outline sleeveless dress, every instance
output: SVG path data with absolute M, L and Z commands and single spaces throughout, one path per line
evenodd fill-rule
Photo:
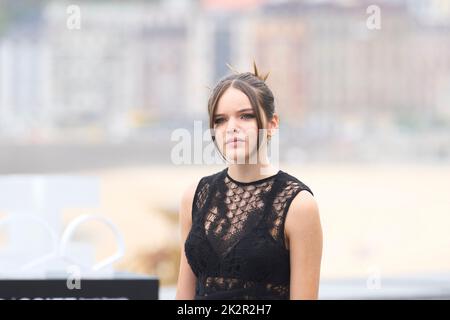
M 240 182 L 229 177 L 227 168 L 219 172 L 201 178 L 196 189 L 192 206 L 192 226 L 184 245 L 187 261 L 197 278 L 196 282 L 195 299 L 241 299 L 248 300 L 271 299 L 289 299 L 290 287 L 290 254 L 285 245 L 284 227 L 286 215 L 293 198 L 303 189 L 314 195 L 310 188 L 296 178 L 281 170 L 277 174 L 252 182 Z

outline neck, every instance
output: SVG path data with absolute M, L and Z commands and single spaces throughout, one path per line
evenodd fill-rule
M 228 173 L 230 177 L 238 181 L 245 182 L 249 182 L 258 180 L 274 175 L 278 172 L 278 168 L 269 163 L 264 164 L 232 164 L 228 166 Z

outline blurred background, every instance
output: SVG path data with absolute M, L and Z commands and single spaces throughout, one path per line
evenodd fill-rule
M 324 232 L 323 276 L 325 297 L 329 282 L 356 278 L 363 289 L 369 289 L 372 280 L 383 285 L 383 279 L 436 275 L 440 285 L 450 275 L 450 197 L 450 0 L 340 1 L 273 0 L 71 1 L 0 0 L 0 175 L 55 175 L 64 174 L 99 177 L 100 183 L 100 206 L 88 208 L 67 208 L 60 213 L 63 223 L 82 213 L 101 213 L 116 224 L 125 239 L 126 255 L 114 266 L 117 270 L 159 276 L 166 298 L 172 297 L 178 274 L 179 251 L 178 207 L 181 195 L 186 186 L 201 177 L 221 170 L 226 165 L 174 164 L 171 157 L 173 131 L 181 127 L 193 133 L 195 120 L 203 120 L 203 130 L 207 129 L 207 100 L 211 89 L 220 78 L 230 73 L 227 63 L 240 72 L 250 71 L 254 59 L 263 73 L 270 72 L 267 83 L 273 90 L 280 119 L 280 168 L 297 177 L 312 189 L 319 204 Z M 110 241 L 96 239 L 96 254 L 101 257 L 111 251 Z M 379 8 L 379 27 L 371 28 L 368 23 L 372 15 L 369 6 Z

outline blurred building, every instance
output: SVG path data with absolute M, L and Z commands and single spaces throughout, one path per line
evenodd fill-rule
M 336 141 L 349 138 L 361 142 L 365 136 L 390 134 L 399 127 L 415 130 L 426 128 L 449 127 L 450 119 L 450 10 L 446 5 L 449 1 L 378 1 L 381 12 L 381 30 L 370 30 L 365 23 L 369 15 L 366 10 L 372 1 L 271 1 L 267 0 L 227 1 L 211 0 L 187 1 L 155 2 L 81 2 L 81 30 L 66 28 L 68 3 L 49 1 L 35 20 L 29 19 L 12 27 L 0 37 L 0 136 L 42 141 L 67 140 L 121 141 L 149 135 L 155 127 L 190 126 L 193 119 L 206 119 L 207 101 L 211 89 L 220 78 L 231 72 L 225 64 L 230 64 L 239 71 L 250 71 L 254 58 L 262 72 L 271 72 L 267 82 L 274 91 L 277 109 L 288 131 L 302 130 L 302 139 L 310 141 Z
M 24 135 L 29 136 L 29 132 L 36 132 L 46 119 L 44 110 L 48 107 L 51 101 L 51 93 L 49 68 L 51 64 L 50 57 L 50 48 L 42 36 L 42 21 L 38 15 L 36 19 L 32 19 L 23 24 L 14 27 L 4 36 L 0 38 L 0 133 L 9 137 L 20 136 Z
M 119 138 L 126 137 L 139 128 L 180 114 L 185 108 L 187 97 L 187 71 L 188 27 L 190 23 L 190 17 L 186 11 L 163 8 L 156 4 L 116 4 L 109 6 L 100 3 L 82 5 L 82 22 L 80 30 L 70 30 L 65 27 L 66 15 L 62 15 L 65 6 L 57 4 L 49 6 L 46 11 L 47 24 L 44 32 L 53 49 L 52 72 L 54 99 L 53 112 L 57 125 L 64 128 L 90 125 L 109 136 Z
M 448 107 L 442 107 L 450 80 L 450 27 L 423 25 L 416 15 L 410 15 L 406 2 L 384 3 L 381 7 L 381 30 L 369 30 L 366 25 L 366 1 L 350 3 L 344 6 L 329 3 L 322 5 L 292 1 L 287 1 L 280 4 L 267 5 L 260 14 L 254 15 L 239 33 L 246 34 L 246 39 L 238 44 L 244 44 L 235 59 L 248 63 L 249 57 L 254 57 L 267 70 L 271 71 L 269 81 L 277 96 L 280 109 L 288 119 L 300 125 L 309 119 L 330 117 L 331 121 L 341 122 L 348 118 L 371 122 L 388 118 L 390 122 L 402 116 L 434 119 L 448 115 Z

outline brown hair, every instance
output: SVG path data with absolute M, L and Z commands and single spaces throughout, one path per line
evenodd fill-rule
M 234 70 L 235 74 L 229 75 L 221 79 L 214 88 L 208 102 L 209 126 L 212 133 L 212 139 L 217 147 L 214 130 L 214 114 L 218 103 L 221 97 L 226 90 L 231 87 L 239 90 L 247 96 L 251 104 L 253 110 L 256 116 L 258 131 L 263 128 L 262 118 L 259 106 L 262 109 L 268 121 L 272 119 L 275 111 L 273 94 L 265 82 L 269 74 L 269 73 L 263 76 L 259 74 L 255 61 L 253 64 L 254 72 L 239 73 Z M 259 149 L 260 142 L 258 133 L 257 144 L 257 148 Z

